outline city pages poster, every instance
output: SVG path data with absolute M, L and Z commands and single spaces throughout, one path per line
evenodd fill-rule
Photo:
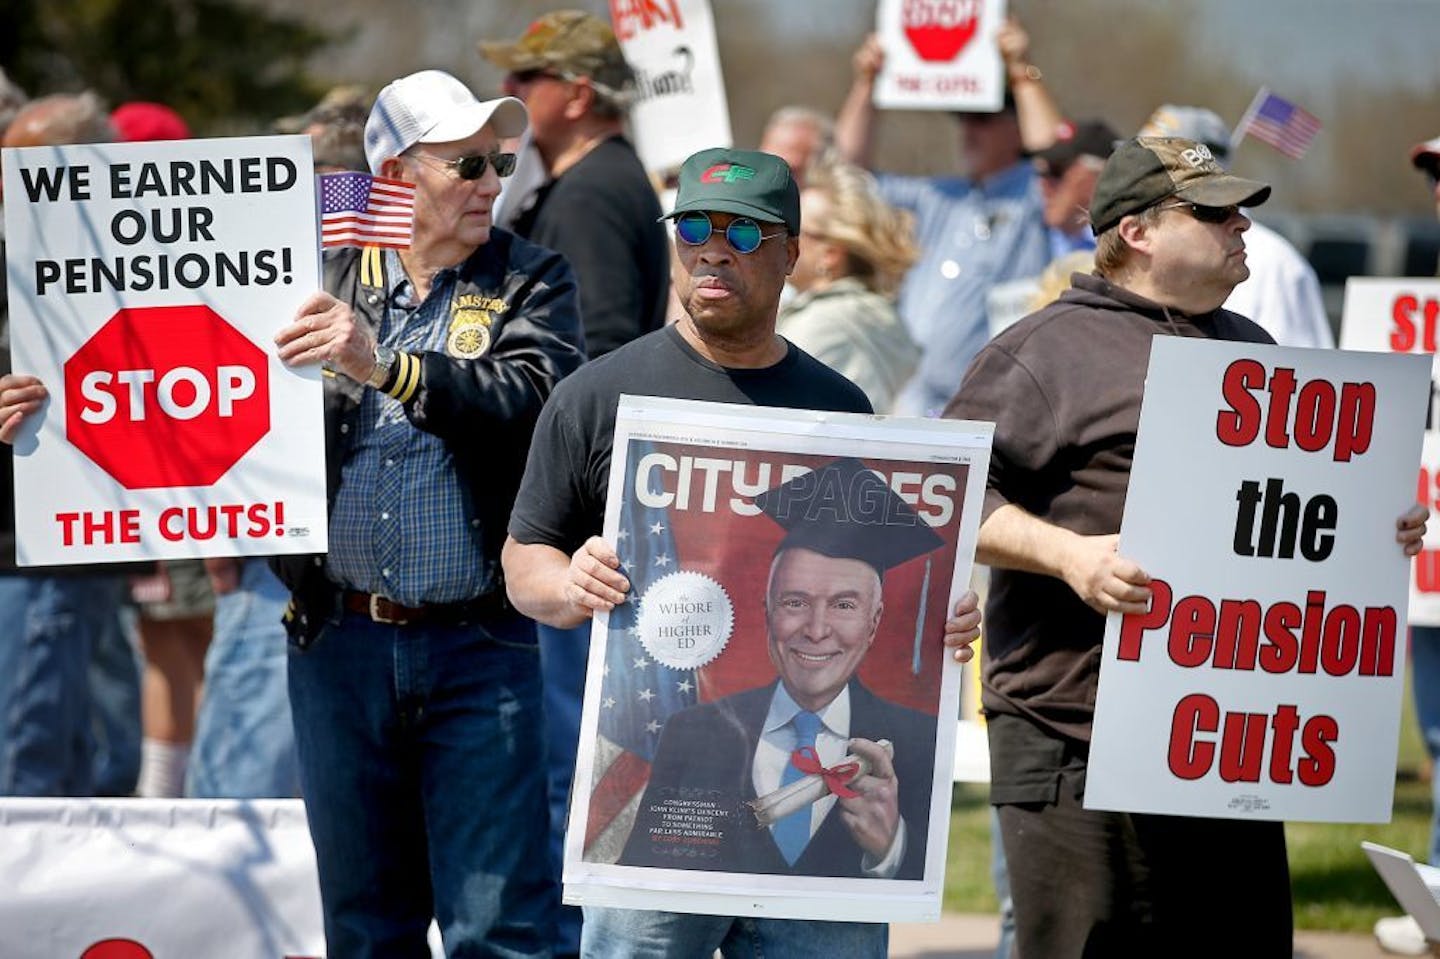
M 564 874 L 566 902 L 713 914 L 885 922 L 934 920 L 940 914 L 961 670 L 942 648 L 943 622 L 970 579 L 993 424 L 879 417 L 623 397 L 618 414 L 603 536 L 615 546 L 632 586 L 629 601 L 594 622 Z

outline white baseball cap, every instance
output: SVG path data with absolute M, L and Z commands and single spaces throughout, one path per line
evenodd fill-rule
M 504 138 L 520 136 L 528 126 L 528 115 L 522 102 L 512 96 L 483 101 L 477 100 L 469 88 L 449 74 L 438 70 L 426 70 L 403 77 L 388 84 L 379 93 L 366 124 L 364 141 L 366 156 L 372 172 L 378 174 L 384 161 L 421 142 L 439 143 L 465 139 L 490 123 L 497 136 Z
M 1217 159 L 1223 160 L 1229 155 L 1231 131 L 1218 114 L 1211 110 L 1203 107 L 1164 104 L 1155 110 L 1140 129 L 1136 136 L 1161 137 L 1181 137 L 1199 142 L 1208 146 Z

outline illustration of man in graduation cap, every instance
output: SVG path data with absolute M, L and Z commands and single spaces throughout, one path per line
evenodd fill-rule
M 934 754 L 936 718 L 879 698 L 859 681 L 856 670 L 873 644 L 884 612 L 882 584 L 886 570 L 939 548 L 944 542 L 879 476 L 854 458 L 839 459 L 759 495 L 754 503 L 786 531 L 773 557 L 765 600 L 769 657 L 779 675 L 766 685 L 679 712 L 666 722 L 622 864 L 809 876 L 916 879 L 923 877 Z M 849 754 L 869 769 L 813 803 L 765 826 L 758 824 L 749 804 L 816 770 L 794 759 L 808 750 L 822 768 L 835 769 Z

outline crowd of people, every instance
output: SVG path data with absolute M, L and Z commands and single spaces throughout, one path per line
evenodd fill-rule
M 985 420 L 997 426 L 976 556 L 993 570 L 985 613 L 984 699 L 1006 956 L 1212 955 L 1230 947 L 1228 925 L 1197 919 L 1197 906 L 1243 867 L 1248 893 L 1229 902 L 1256 956 L 1291 954 L 1289 870 L 1281 824 L 1096 812 L 1082 804 L 1104 614 L 1147 609 L 1148 573 L 1115 551 L 1152 338 L 1162 335 L 1319 347 L 1335 345 L 1314 272 L 1284 238 L 1250 219 L 1272 188 L 1228 170 L 1231 130 L 1207 107 L 1164 104 L 1129 138 L 1104 118 L 1067 119 L 1013 18 L 999 34 L 1008 92 L 998 112 L 956 114 L 959 173 L 917 178 L 869 169 L 883 121 L 872 98 L 885 53 L 872 36 L 853 55 L 853 82 L 835 119 L 803 106 L 777 111 L 756 150 L 718 147 L 687 159 L 666 209 L 625 131 L 636 78 L 607 22 L 576 10 L 543 15 L 517 39 L 481 42 L 478 54 L 507 72 L 499 95 L 483 100 L 449 73 L 423 69 L 368 92 L 344 87 L 275 129 L 311 136 L 317 171 L 359 170 L 416 184 L 413 242 L 407 250 L 348 249 L 326 253 L 322 287 L 278 327 L 273 349 L 286 365 L 324 367 L 329 552 L 324 556 L 36 569 L 15 566 L 10 457 L 0 472 L 0 618 L 12 624 L 0 646 L 0 796 L 304 797 L 315 847 L 329 954 L 346 957 L 421 956 L 433 921 L 450 956 L 885 956 L 886 925 L 560 906 L 559 878 L 593 615 L 633 599 L 615 545 L 600 537 L 620 393 L 764 406 Z M 778 683 L 745 708 L 774 718 L 778 756 L 823 734 L 838 700 L 847 718 L 831 729 L 870 761 L 832 813 L 854 876 L 918 877 L 901 779 L 919 779 L 865 740 L 871 713 L 910 723 L 901 708 L 874 701 L 848 670 L 818 690 L 786 675 L 782 612 L 766 599 Z M 0 74 L 0 133 L 5 147 L 187 138 L 185 121 L 160 104 L 130 103 L 108 113 L 93 92 L 28 99 Z M 885 566 L 867 546 L 819 555 L 812 540 L 785 541 L 772 558 L 772 580 L 852 581 L 873 632 Z M 0 440 L 9 443 L 46 402 L 47 385 L 8 364 L 0 378 Z M 1431 752 L 1440 753 L 1435 717 L 1437 629 L 1415 631 L 1416 693 Z M 979 631 L 978 597 L 968 592 L 930 639 L 964 662 Z M 753 861 L 789 869 L 825 824 L 779 828 Z M 677 725 L 665 755 L 728 748 L 745 777 L 756 744 L 688 741 Z M 1428 513 L 1419 506 L 1396 520 L 1398 549 L 1417 553 Z M 1412 155 L 1440 199 L 1440 139 Z M 1381 941 L 1404 951 L 1416 931 L 1390 925 Z M 762 775 L 787 782 L 784 761 Z

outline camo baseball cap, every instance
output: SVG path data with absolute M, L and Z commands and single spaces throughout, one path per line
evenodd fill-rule
M 513 73 L 535 70 L 550 70 L 569 78 L 585 76 L 610 96 L 619 97 L 634 84 L 634 72 L 626 61 L 611 26 L 605 21 L 587 12 L 576 10 L 561 10 L 547 13 L 531 23 L 522 36 L 513 42 L 479 42 L 478 48 L 482 57 L 499 67 Z
M 694 211 L 731 213 L 767 222 L 783 223 L 792 236 L 800 233 L 800 203 L 798 187 L 786 162 L 777 156 L 757 151 L 728 148 L 711 148 L 694 154 L 685 160 L 680 169 L 677 195 L 674 209 L 662 218 L 673 218 L 683 213 Z
M 1204 206 L 1258 206 L 1269 198 L 1272 188 L 1267 184 L 1235 176 L 1225 171 L 1206 144 L 1180 137 L 1138 137 L 1122 142 L 1110 157 L 1100 175 L 1091 202 L 1090 219 L 1093 232 L 1097 235 L 1114 226 L 1125 216 L 1139 212 L 1171 196 Z

